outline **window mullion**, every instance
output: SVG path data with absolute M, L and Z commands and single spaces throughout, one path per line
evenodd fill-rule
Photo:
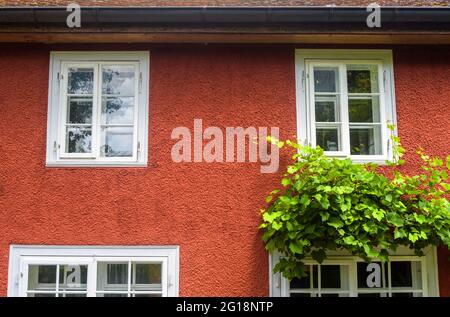
M 392 287 L 391 270 L 391 262 L 389 261 L 387 262 L 388 266 L 388 273 L 387 271 L 388 279 L 388 297 L 392 297 Z
M 55 297 L 59 297 L 59 286 L 60 282 L 59 278 L 60 272 L 60 265 L 58 265 L 60 264 L 56 265 L 56 282 L 55 293 L 56 291 Z
M 101 140 L 100 142 L 101 128 L 100 122 L 101 120 L 101 111 L 102 85 L 101 87 L 102 81 L 102 77 L 101 64 L 97 62 L 95 69 L 96 74 L 95 79 L 98 81 L 94 85 L 94 107 L 93 114 L 94 112 L 93 127 L 92 129 L 95 134 L 93 137 L 93 143 L 94 141 L 93 148 L 94 156 L 97 160 L 100 156 L 100 148 Z
M 127 293 L 128 297 L 131 297 L 131 276 L 132 266 L 132 262 L 130 261 L 128 261 L 128 272 L 127 289 Z
M 87 286 L 87 297 L 94 297 L 96 296 L 97 282 L 97 260 L 94 258 L 92 262 L 88 265 Z
M 341 100 L 341 127 L 342 149 L 347 156 L 351 155 L 350 146 L 350 131 L 348 109 L 348 96 L 347 77 L 347 73 L 346 64 L 342 63 L 339 66 L 340 90 Z

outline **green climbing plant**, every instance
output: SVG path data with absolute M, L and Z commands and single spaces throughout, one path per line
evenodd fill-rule
M 398 246 L 406 246 L 414 250 L 417 255 L 422 255 L 424 248 L 430 245 L 445 245 L 450 248 L 450 204 L 448 198 L 450 191 L 449 175 L 450 167 L 450 155 L 445 159 L 427 156 L 422 149 L 416 151 L 422 162 L 421 172 L 413 175 L 401 173 L 401 166 L 405 163 L 402 158 L 405 151 L 400 145 L 398 137 L 392 136 L 394 147 L 394 162 L 388 162 L 388 171 L 382 170 L 375 164 L 358 164 L 350 160 L 327 157 L 320 147 L 303 146 L 293 141 L 280 141 L 269 137 L 268 141 L 276 144 L 281 148 L 290 148 L 293 153 L 292 160 L 281 180 L 282 189 L 274 189 L 266 199 L 267 207 L 261 210 L 263 237 L 268 252 L 278 251 L 282 257 L 275 267 L 275 272 L 281 272 L 288 279 L 305 277 L 304 259 L 309 256 L 321 264 L 330 250 L 346 250 L 352 255 L 362 257 L 366 262 L 375 259 L 387 261 L 391 252 L 396 250 Z

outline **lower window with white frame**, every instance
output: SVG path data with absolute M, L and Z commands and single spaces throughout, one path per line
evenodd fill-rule
M 300 279 L 296 278 L 288 282 L 280 273 L 272 274 L 271 292 L 273 296 L 294 297 L 419 297 L 438 296 L 437 269 L 435 250 L 430 250 L 425 256 L 421 257 L 407 255 L 391 256 L 389 262 L 374 261 L 368 264 L 358 257 L 336 256 L 331 256 L 320 265 L 311 259 L 304 261 L 306 276 Z M 279 256 L 275 254 L 271 259 L 274 266 Z
M 26 297 L 162 297 L 178 295 L 178 268 L 179 256 L 178 247 L 104 247 L 12 246 L 10 256 L 9 279 L 8 295 Z

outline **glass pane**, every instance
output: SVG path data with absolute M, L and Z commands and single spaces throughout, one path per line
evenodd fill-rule
M 315 297 L 312 294 L 304 293 L 290 293 L 290 297 Z
M 380 113 L 379 100 L 378 95 L 374 97 L 364 98 L 349 98 L 348 102 L 349 112 L 349 122 L 357 122 L 361 123 L 365 122 L 372 123 L 380 123 Z
M 75 294 L 65 293 L 63 294 L 59 294 L 59 297 L 87 297 L 87 294 Z
M 56 290 L 56 279 L 57 265 L 29 265 L 28 270 L 28 290 Z
M 129 96 L 134 96 L 135 82 L 135 75 L 134 66 L 120 65 L 110 65 L 102 67 L 102 94 L 113 94 Z
M 364 263 L 366 262 L 357 262 L 357 276 L 358 288 L 365 288 L 363 289 L 372 288 L 381 288 L 387 285 L 383 280 L 383 275 L 385 275 L 387 271 L 387 264 L 385 263 L 384 265 L 380 262 Z M 385 276 L 384 280 L 386 280 Z
M 133 294 L 132 297 L 162 297 L 162 294 Z
M 338 128 L 317 128 L 316 131 L 316 144 L 326 151 L 340 151 L 340 147 L 339 136 Z
M 313 278 L 313 288 L 317 288 L 318 286 L 318 270 L 317 265 L 313 265 L 313 273 L 311 277 L 311 267 L 312 266 L 309 265 L 305 266 L 305 273 L 308 275 L 300 279 L 296 278 L 292 279 L 290 283 L 290 289 L 310 289 L 311 287 L 311 278 Z
M 66 290 L 86 290 L 87 278 L 87 265 L 60 265 L 59 290 L 63 291 Z
M 317 92 L 338 92 L 339 88 L 338 83 L 338 76 L 339 72 L 337 67 L 314 67 L 314 90 L 317 94 Z
M 358 297 L 381 297 L 381 293 L 360 293 L 359 292 Z M 383 297 L 386 297 L 386 295 L 385 293 Z
M 107 267 L 107 283 L 110 284 L 127 284 L 128 282 L 128 264 L 108 264 Z
M 111 293 L 113 294 L 104 293 L 106 294 L 97 294 L 97 297 L 128 297 L 128 295 L 126 294 L 117 294 Z
M 97 265 L 97 291 L 128 291 L 128 263 L 115 263 L 99 262 Z M 103 296 L 102 294 L 97 296 Z
M 109 157 L 131 157 L 133 154 L 133 127 L 103 127 L 101 134 L 101 152 L 102 156 Z
M 351 155 L 382 155 L 381 142 L 381 136 L 380 127 L 357 127 L 350 125 L 350 137 Z
M 400 261 L 396 262 L 391 262 L 391 279 L 392 287 L 413 287 L 413 281 L 412 262 L 406 261 Z
M 103 98 L 102 105 L 102 124 L 133 124 L 134 120 L 134 97 L 109 97 Z
M 339 111 L 339 107 L 338 98 L 335 96 L 315 96 L 315 122 L 339 122 L 340 120 Z
M 68 94 L 93 94 L 94 69 L 93 68 L 72 67 L 68 69 Z
M 320 267 L 321 275 L 321 279 L 322 289 L 333 288 L 348 289 L 348 280 L 349 278 L 348 273 L 348 265 L 323 265 Z
M 378 65 L 347 65 L 347 84 L 349 93 L 378 93 Z
M 92 131 L 90 127 L 66 127 L 66 153 L 90 153 L 92 144 Z
M 161 264 L 148 264 L 136 263 L 134 266 L 136 270 L 135 277 L 135 284 L 161 284 Z
M 392 297 L 413 297 L 413 293 L 392 293 Z
M 46 293 L 31 293 L 27 294 L 27 297 L 56 297 L 56 294 Z
M 92 123 L 92 114 L 93 106 L 91 97 L 70 97 L 69 95 L 67 105 L 68 109 L 67 114 L 67 123 L 84 124 L 88 124 Z

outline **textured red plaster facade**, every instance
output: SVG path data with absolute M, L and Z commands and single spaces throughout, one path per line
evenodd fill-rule
M 229 46 L 135 45 L 125 49 L 150 51 L 150 89 L 149 164 L 147 168 L 45 168 L 49 54 L 50 50 L 103 50 L 121 50 L 123 46 L 84 46 L 2 45 L 0 49 L 0 150 L 2 154 L 0 171 L 0 295 L 6 295 L 9 245 L 16 244 L 91 245 L 180 245 L 180 296 L 267 296 L 269 291 L 268 258 L 258 233 L 259 208 L 263 205 L 265 194 L 278 184 L 278 174 L 260 174 L 259 164 L 242 163 L 226 164 L 189 163 L 178 164 L 171 162 L 170 151 L 174 142 L 170 138 L 172 128 L 179 126 L 192 127 L 194 118 L 203 119 L 203 126 L 268 126 L 281 127 L 281 138 L 293 136 L 296 131 L 294 46 Z M 393 47 L 399 133 L 407 148 L 414 149 L 421 145 L 435 154 L 449 153 L 450 128 L 450 47 Z M 441 250 L 439 260 L 440 287 L 442 296 L 450 296 L 448 252 Z

